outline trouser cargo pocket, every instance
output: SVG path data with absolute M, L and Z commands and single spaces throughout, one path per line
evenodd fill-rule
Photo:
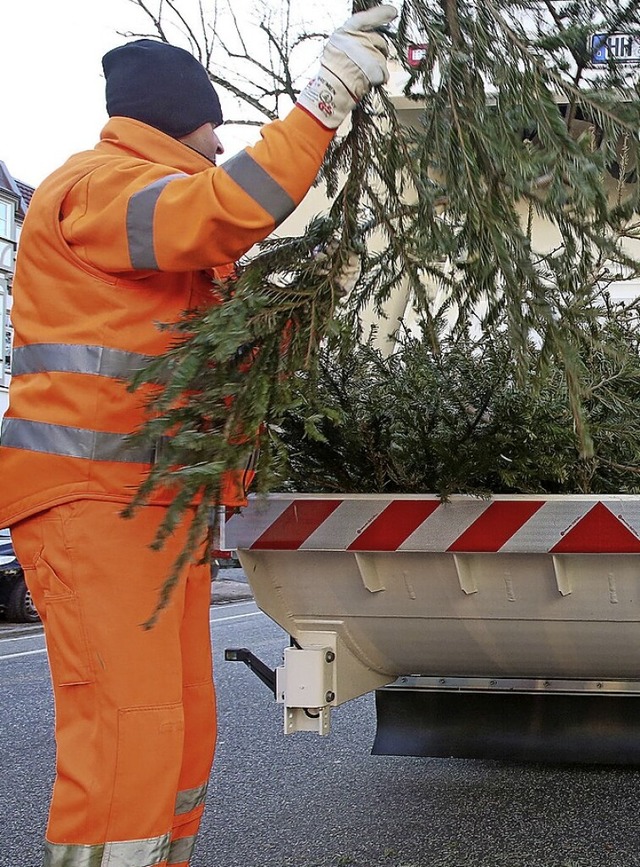
M 88 639 L 79 601 L 76 595 L 57 575 L 43 557 L 39 555 L 33 567 L 25 569 L 25 578 L 44 622 L 47 645 L 53 683 L 58 686 L 68 686 L 92 683 L 94 679 L 91 665 Z

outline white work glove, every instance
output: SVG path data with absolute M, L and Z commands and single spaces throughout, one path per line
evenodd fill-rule
M 380 5 L 355 14 L 329 38 L 324 50 L 319 71 L 300 94 L 298 104 L 328 129 L 337 129 L 345 118 L 373 85 L 379 85 L 388 81 L 389 75 L 386 60 L 388 56 L 388 46 L 384 36 L 374 31 L 389 24 L 397 15 L 395 8 L 388 5 Z
M 345 261 L 333 278 L 335 297 L 339 300 L 350 294 L 359 279 L 361 271 L 361 257 L 354 250 L 349 250 Z M 331 240 L 325 249 L 317 248 L 313 251 L 313 259 L 318 268 L 318 272 L 324 275 L 330 272 L 330 260 L 337 250 L 338 240 Z
M 351 251 L 345 264 L 340 271 L 336 279 L 336 283 L 338 291 L 338 297 L 343 298 L 349 295 L 355 286 L 360 276 L 362 265 L 360 256 L 354 252 Z

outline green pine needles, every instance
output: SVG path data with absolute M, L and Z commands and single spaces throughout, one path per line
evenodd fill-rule
M 282 422 L 280 433 L 288 458 L 286 475 L 279 488 L 288 492 L 435 493 L 445 499 L 459 492 L 484 497 L 494 493 L 581 494 L 640 493 L 640 424 L 637 417 L 640 398 L 640 317 L 637 305 L 613 305 L 604 298 L 596 317 L 576 333 L 584 416 L 593 441 L 593 456 L 581 456 L 563 369 L 553 367 L 543 379 L 537 375 L 540 347 L 529 346 L 531 368 L 525 376 L 518 375 L 507 331 L 479 331 L 478 327 L 453 335 L 442 321 L 437 351 L 421 331 L 400 333 L 394 352 L 387 355 L 369 341 L 341 359 L 328 350 L 321 353 L 313 392 L 314 402 L 292 407 Z
M 634 315 L 606 300 L 610 284 L 640 278 L 638 195 L 640 104 L 637 87 L 640 67 L 623 61 L 640 39 L 640 8 L 636 2 L 605 0 L 403 0 L 393 43 L 407 83 L 401 100 L 376 91 L 354 112 L 350 131 L 332 145 L 319 178 L 333 200 L 329 212 L 314 219 L 302 237 L 270 240 L 240 264 L 234 280 L 218 288 L 227 300 L 205 313 L 189 314 L 175 328 L 174 348 L 141 374 L 132 387 L 148 381 L 163 383 L 149 407 L 151 420 L 135 437 L 149 441 L 167 438 L 160 457 L 130 508 L 142 504 L 157 485 L 171 485 L 175 492 L 158 544 L 196 499 L 195 522 L 179 568 L 189 558 L 217 503 L 224 470 L 243 467 L 255 444 L 262 448 L 254 491 L 313 484 L 322 489 L 432 491 L 441 492 L 635 490 L 638 442 L 632 408 L 637 401 L 638 351 Z M 390 359 L 366 344 L 367 317 L 378 311 L 378 334 L 397 333 L 401 323 L 383 318 L 386 305 L 401 295 L 407 298 L 406 329 Z M 370 400 L 386 388 L 389 392 L 377 441 L 368 447 L 360 438 L 356 407 L 375 418 Z M 353 252 L 361 257 L 361 275 L 349 297 L 341 298 L 341 273 Z M 337 404 L 326 388 L 343 377 L 347 406 Z M 426 46 L 418 67 L 405 62 L 412 42 Z M 167 601 L 172 579 L 167 581 L 160 606 Z

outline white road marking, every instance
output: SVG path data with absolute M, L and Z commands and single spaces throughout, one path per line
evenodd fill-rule
M 210 621 L 211 624 L 222 623 L 241 619 L 251 617 L 262 615 L 265 614 L 261 611 L 256 611 L 243 614 L 234 615 L 227 617 L 212 619 Z
M 5 637 L 0 636 L 0 644 L 11 641 L 24 641 L 28 639 L 37 638 L 44 638 L 44 634 L 41 630 L 40 632 L 30 633 L 26 633 L 25 635 L 14 637 Z
M 238 620 L 262 615 L 266 615 L 260 610 L 210 619 L 211 624 L 225 623 Z M 25 651 L 8 654 L 0 654 L 0 660 L 13 659 L 33 655 L 46 653 L 46 648 Z M 29 635 L 19 638 L 14 638 L 0 639 L 0 644 L 4 641 L 19 640 L 24 640 L 31 637 L 43 637 L 41 633 L 39 636 Z M 242 605 L 247 603 L 238 603 Z
M 11 659 L 37 654 L 41 654 L 46 653 L 46 647 L 41 649 L 33 650 L 14 653 L 12 654 L 0 655 L 0 660 Z

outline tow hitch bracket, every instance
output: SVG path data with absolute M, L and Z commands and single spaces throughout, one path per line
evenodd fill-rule
M 270 689 L 277 702 L 284 705 L 284 730 L 286 734 L 302 731 L 309 731 L 324 735 L 329 734 L 331 706 L 336 705 L 336 653 L 332 647 L 304 647 L 287 647 L 284 652 L 284 665 L 273 671 L 247 648 L 231 648 L 225 650 L 225 660 L 243 662 Z
M 226 661 L 234 661 L 244 663 L 269 689 L 276 699 L 276 673 L 254 654 L 246 648 L 230 648 L 225 650 L 224 657 Z

